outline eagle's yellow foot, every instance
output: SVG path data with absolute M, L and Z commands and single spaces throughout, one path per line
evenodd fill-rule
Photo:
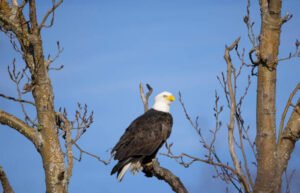
M 152 161 L 145 164 L 147 167 L 152 167 L 153 166 L 153 162 Z

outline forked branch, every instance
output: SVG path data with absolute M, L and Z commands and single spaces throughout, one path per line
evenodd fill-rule
M 40 24 L 38 28 L 39 28 L 40 31 L 43 27 L 44 27 L 48 28 L 52 26 L 54 23 L 55 11 L 63 2 L 63 0 L 58 1 L 60 2 L 55 3 L 55 0 L 52 0 L 53 5 L 51 9 L 49 9 L 43 18 L 41 23 Z M 52 17 L 49 25 L 47 25 L 45 24 L 48 19 L 51 14 L 52 16 Z

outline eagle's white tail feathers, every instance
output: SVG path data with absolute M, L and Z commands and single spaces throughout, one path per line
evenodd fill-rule
M 130 167 L 131 166 L 131 162 L 127 164 L 122 168 L 122 169 L 120 173 L 118 174 L 117 178 L 119 182 L 122 180 L 126 172 Z
M 143 169 L 141 165 L 140 161 L 136 161 L 138 162 L 132 162 L 131 167 L 130 168 L 133 175 L 134 175 Z

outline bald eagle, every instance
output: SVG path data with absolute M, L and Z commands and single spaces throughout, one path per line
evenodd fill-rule
M 127 170 L 130 169 L 133 174 L 143 169 L 143 165 L 152 163 L 152 160 L 156 155 L 158 151 L 165 142 L 170 135 L 173 122 L 172 114 L 171 116 L 170 111 L 170 104 L 176 99 L 170 92 L 164 91 L 156 96 L 153 107 L 142 115 L 135 119 L 128 127 L 125 132 L 121 137 L 111 152 L 115 160 L 118 160 L 118 162 L 111 171 L 111 175 L 117 173 L 117 177 L 118 181 L 121 181 Z

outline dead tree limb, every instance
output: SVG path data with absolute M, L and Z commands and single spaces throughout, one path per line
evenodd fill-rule
M 244 189 L 246 193 L 250 193 L 250 189 L 246 179 L 242 172 L 240 164 L 234 147 L 234 127 L 235 123 L 236 105 L 236 98 L 235 100 L 236 94 L 234 86 L 233 88 L 232 80 L 233 66 L 230 55 L 230 51 L 231 51 L 238 45 L 240 38 L 237 38 L 228 48 L 226 45 L 225 53 L 224 57 L 227 64 L 227 79 L 228 89 L 230 97 L 230 121 L 228 127 L 228 142 L 230 153 L 235 169 L 237 173 L 237 176 L 243 186 Z

